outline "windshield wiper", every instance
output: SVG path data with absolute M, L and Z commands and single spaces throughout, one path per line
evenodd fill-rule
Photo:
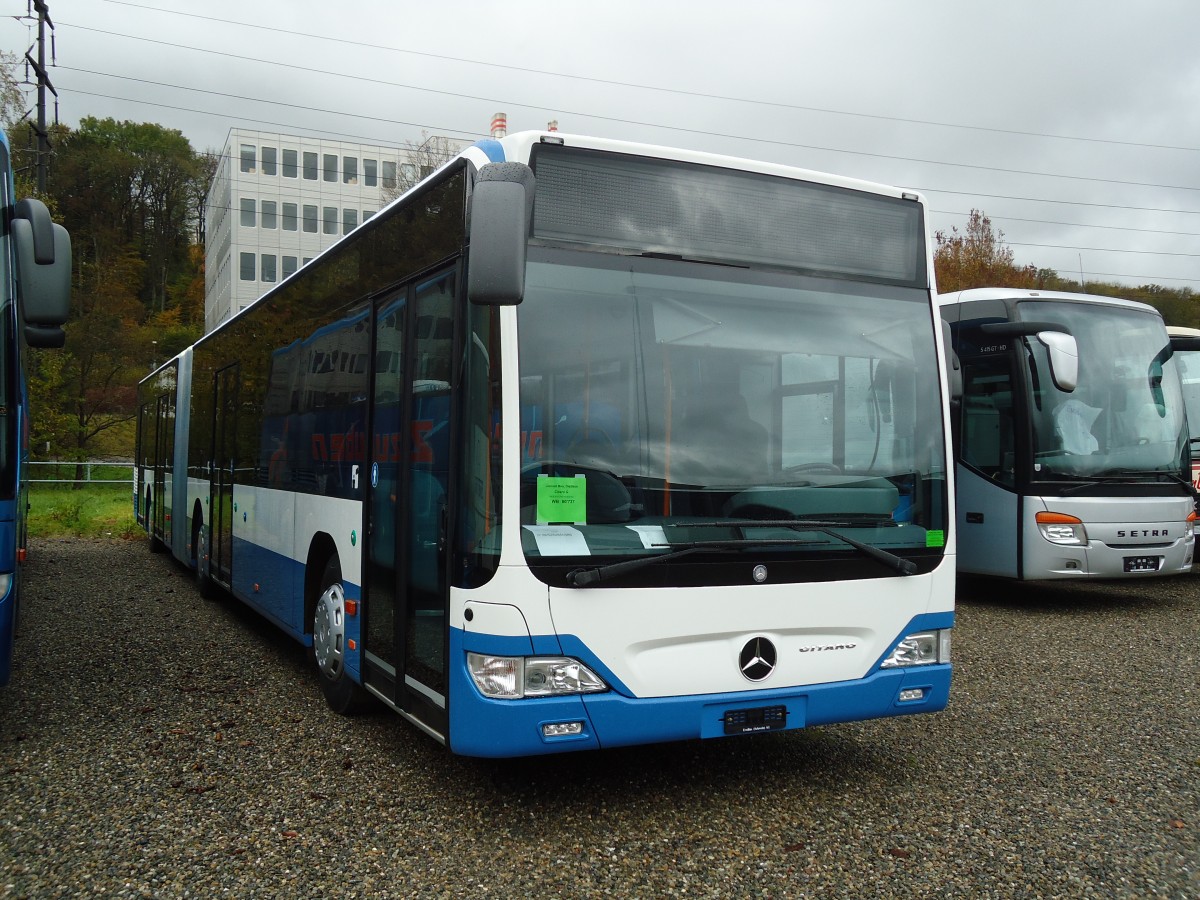
M 736 527 L 743 528 L 784 527 L 799 531 L 809 530 L 822 532 L 838 539 L 869 557 L 881 563 L 902 575 L 915 575 L 919 568 L 914 562 L 872 545 L 860 541 L 832 529 L 851 527 L 898 527 L 898 523 L 890 518 L 875 517 L 847 518 L 828 520 L 798 518 L 784 519 L 735 519 L 693 523 L 669 523 L 681 527 Z
M 1061 490 L 1063 494 L 1071 493 L 1096 484 L 1146 484 L 1151 478 L 1156 482 L 1163 478 L 1185 486 L 1193 496 L 1195 492 L 1189 480 L 1174 472 L 1135 470 L 1111 470 L 1097 474 L 1076 474 L 1060 473 L 1060 477 L 1077 481 L 1077 483 Z
M 915 575 L 919 567 L 913 562 L 882 549 L 857 540 L 832 529 L 850 527 L 873 526 L 893 527 L 899 525 L 893 519 L 872 517 L 859 519 L 820 520 L 798 519 L 733 519 L 698 522 L 668 523 L 669 527 L 732 527 L 747 528 L 780 527 L 800 531 L 818 531 L 833 537 L 902 575 Z M 818 542 L 795 539 L 764 538 L 743 538 L 734 540 L 694 541 L 668 544 L 672 551 L 660 555 L 638 558 L 596 567 L 574 569 L 567 574 L 566 579 L 571 586 L 582 587 L 662 562 L 698 552 L 754 546 L 775 545 L 793 546 Z
M 738 539 L 695 542 L 661 545 L 672 549 L 668 553 L 652 556 L 642 557 L 591 568 L 578 568 L 567 573 L 566 580 L 571 586 L 582 587 L 664 561 L 671 560 L 697 552 L 774 544 L 781 544 L 791 546 L 812 542 L 789 539 Z

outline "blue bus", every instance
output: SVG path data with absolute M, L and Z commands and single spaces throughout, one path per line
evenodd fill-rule
M 697 738 L 720 738 L 941 710 L 948 702 L 956 563 L 947 384 L 924 199 L 912 192 L 784 166 L 559 133 L 526 132 L 473 145 L 240 313 L 146 377 L 139 389 L 137 513 L 152 542 L 193 569 L 203 591 L 243 601 L 311 651 L 316 680 L 335 711 L 382 703 L 457 754 L 509 757 Z
M 27 506 L 25 468 L 29 446 L 28 392 L 25 375 L 25 347 L 61 347 L 66 337 L 62 329 L 69 309 L 71 262 L 70 239 L 65 229 L 52 222 L 46 206 L 37 199 L 15 200 L 11 151 L 6 137 L 0 133 L 0 372 L 0 687 L 10 683 L 13 652 L 21 604 L 21 564 L 25 559 Z

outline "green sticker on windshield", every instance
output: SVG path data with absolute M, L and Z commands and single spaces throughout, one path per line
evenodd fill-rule
M 571 477 L 563 477 L 539 475 L 537 479 L 536 494 L 536 521 L 538 525 L 567 523 L 581 525 L 586 524 L 586 478 L 582 475 Z
M 930 530 L 926 532 L 926 547 L 943 547 L 945 544 L 945 534 L 944 530 Z

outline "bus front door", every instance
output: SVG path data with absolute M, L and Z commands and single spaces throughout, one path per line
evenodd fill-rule
M 380 302 L 375 311 L 373 397 L 367 508 L 367 570 L 364 576 L 366 683 L 405 712 L 439 734 L 446 735 L 446 628 L 448 596 L 445 545 L 447 479 L 450 467 L 450 377 L 453 347 L 454 276 L 448 272 Z

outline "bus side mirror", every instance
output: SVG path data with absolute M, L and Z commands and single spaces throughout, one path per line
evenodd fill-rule
M 528 237 L 535 183 L 531 169 L 522 163 L 490 163 L 481 168 L 472 191 L 470 203 L 469 250 L 467 293 L 470 302 L 481 305 L 505 306 L 519 304 L 523 298 Z
M 1037 333 L 1036 337 L 1048 350 L 1051 377 L 1058 389 L 1066 393 L 1072 392 L 1077 385 L 1079 360 L 1077 342 L 1073 335 L 1057 331 L 1042 331 Z
M 51 348 L 64 346 L 65 336 L 61 326 L 66 322 L 69 313 L 71 268 L 72 264 L 70 237 L 65 228 L 52 222 L 48 210 L 40 200 L 24 198 L 15 205 L 12 226 L 20 299 L 20 308 L 26 342 L 31 347 Z
M 943 318 L 941 324 L 944 351 L 946 359 L 947 376 L 951 405 L 954 406 L 961 403 L 964 387 L 960 358 L 954 349 L 951 325 Z

